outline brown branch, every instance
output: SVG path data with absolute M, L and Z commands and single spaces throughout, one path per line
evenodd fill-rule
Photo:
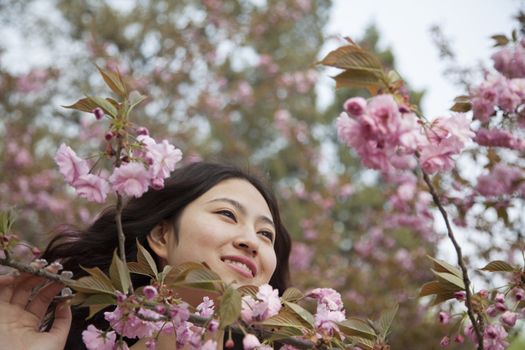
M 9 259 L 0 259 L 0 265 L 11 267 L 21 272 L 25 272 L 33 275 L 43 277 L 47 279 L 52 281 L 61 283 L 65 285 L 69 285 L 74 282 L 74 280 L 62 277 L 60 274 L 57 274 L 47 271 L 44 269 L 33 267 L 24 263 L 19 262 Z
M 482 332 L 475 318 L 472 303 L 470 288 L 470 280 L 468 276 L 468 272 L 464 262 L 461 248 L 456 240 L 449 221 L 448 215 L 441 202 L 427 174 L 422 170 L 424 180 L 428 187 L 434 202 L 438 208 L 445 222 L 448 236 L 452 243 L 455 249 L 459 265 L 461 269 L 463 280 L 465 287 L 466 298 L 465 302 L 467 309 L 467 313 L 474 329 L 478 342 L 477 350 L 483 350 L 483 339 Z

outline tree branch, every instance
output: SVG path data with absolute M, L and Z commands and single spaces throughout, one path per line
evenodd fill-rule
M 422 170 L 424 180 L 428 187 L 434 202 L 438 208 L 445 222 L 448 236 L 452 243 L 455 249 L 459 265 L 461 269 L 463 280 L 465 287 L 465 292 L 466 298 L 465 302 L 467 309 L 467 313 L 474 329 L 478 342 L 477 350 L 483 350 L 483 339 L 482 332 L 475 318 L 472 304 L 470 288 L 470 280 L 468 276 L 468 272 L 464 262 L 461 248 L 456 240 L 449 221 L 448 215 L 441 202 L 427 174 Z

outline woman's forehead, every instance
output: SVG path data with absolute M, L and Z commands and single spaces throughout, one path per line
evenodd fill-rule
M 249 211 L 253 211 L 257 214 L 263 214 L 271 216 L 271 212 L 267 202 L 259 190 L 248 181 L 243 179 L 234 178 L 222 181 L 211 188 L 196 200 L 201 203 L 217 202 L 220 201 L 228 202 L 235 206 L 239 206 L 239 205 Z

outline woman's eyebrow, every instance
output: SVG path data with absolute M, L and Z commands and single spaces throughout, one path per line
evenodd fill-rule
M 246 209 L 242 204 L 235 200 L 230 198 L 222 197 L 220 198 L 216 198 L 209 201 L 206 203 L 217 202 L 226 202 L 232 205 L 244 215 L 247 213 Z M 259 219 L 269 224 L 273 227 L 275 228 L 273 221 L 268 217 L 260 214 Z

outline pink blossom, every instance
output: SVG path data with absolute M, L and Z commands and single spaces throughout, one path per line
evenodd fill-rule
M 112 328 L 120 335 L 130 338 L 139 338 L 150 337 L 154 332 L 159 331 L 162 327 L 163 322 L 153 322 L 141 320 L 141 319 L 131 312 L 126 312 L 118 305 L 113 312 L 105 312 L 104 315 L 105 319 L 109 322 Z M 159 318 L 158 314 L 150 310 L 139 309 L 139 314 L 152 318 Z
M 216 350 L 218 345 L 216 341 L 209 339 L 202 345 L 201 350 Z
M 104 111 L 99 107 L 97 107 L 93 109 L 92 112 L 98 121 L 104 117 Z
M 442 139 L 450 136 L 454 136 L 460 141 L 464 144 L 473 138 L 475 134 L 470 128 L 471 121 L 463 114 L 456 114 L 452 116 L 447 118 L 443 117 L 439 117 L 435 119 L 432 123 L 432 131 L 439 133 L 440 138 Z
M 480 175 L 477 180 L 476 190 L 484 196 L 497 196 L 507 194 L 511 194 L 515 190 L 515 186 L 520 179 L 524 177 L 524 174 L 520 168 L 510 167 L 502 163 L 497 163 L 488 175 Z
M 259 341 L 255 335 L 251 334 L 246 334 L 243 339 L 243 346 L 244 350 L 251 350 L 261 345 L 260 341 Z
M 158 294 L 158 293 L 157 289 L 153 286 L 149 285 L 150 286 L 145 286 L 143 289 L 144 296 L 149 300 L 154 299 Z
M 292 246 L 290 257 L 290 264 L 292 269 L 298 271 L 307 269 L 311 263 L 315 253 L 312 248 L 308 245 L 304 243 L 300 242 L 295 242 Z
M 399 108 L 392 95 L 379 95 L 369 100 L 366 113 L 368 115 L 369 115 L 374 125 L 374 129 L 385 135 L 392 134 L 396 132 L 399 126 L 401 119 L 401 115 L 399 112 Z
M 514 288 L 513 293 L 514 291 L 515 299 L 518 301 L 520 301 L 524 299 L 525 295 L 525 290 L 524 290 L 521 288 Z
M 330 310 L 328 306 L 323 303 L 317 305 L 316 315 L 315 313 L 314 317 L 315 321 L 315 325 L 318 331 L 322 333 L 327 335 L 332 336 L 339 331 L 337 324 L 345 319 L 345 314 L 341 311 L 336 311 Z
M 115 345 L 116 335 L 114 331 L 106 332 L 99 330 L 93 325 L 89 325 L 87 329 L 82 332 L 82 339 L 88 350 L 113 350 Z
M 106 179 L 103 179 L 102 177 L 92 174 L 87 174 L 79 176 L 72 185 L 76 190 L 77 194 L 81 197 L 93 202 L 103 203 L 106 199 L 107 195 L 110 190 L 110 186 Z
M 503 350 L 507 348 L 509 344 L 506 340 L 507 335 L 508 335 L 504 328 L 500 325 L 488 325 L 485 329 L 483 336 L 484 344 L 484 350 Z
M 428 174 L 433 174 L 439 171 L 448 171 L 452 169 L 454 165 L 454 161 L 450 156 L 458 154 L 463 146 L 462 142 L 457 137 L 450 137 L 445 139 L 438 144 L 433 143 L 429 143 L 425 146 L 421 148 L 420 160 L 423 171 Z
M 355 97 L 348 99 L 344 104 L 344 108 L 346 112 L 355 117 L 357 117 L 361 116 L 364 112 L 367 104 L 365 99 L 361 97 Z
M 525 140 L 514 137 L 511 133 L 505 130 L 499 129 L 486 129 L 482 128 L 477 131 L 474 141 L 483 146 L 501 147 L 508 148 L 516 150 L 525 150 Z
M 517 313 L 509 311 L 506 311 L 502 314 L 501 319 L 502 323 L 510 327 L 513 327 L 517 321 L 518 315 Z
M 439 312 L 439 320 L 441 324 L 445 324 L 445 325 L 449 323 L 450 319 L 450 315 L 446 312 Z
M 197 314 L 203 317 L 207 317 L 207 318 L 212 316 L 214 312 L 214 302 L 213 300 L 206 296 L 203 298 L 203 302 L 198 305 L 196 309 L 197 310 Z
M 264 284 L 259 287 L 259 290 L 256 296 L 259 300 L 267 305 L 267 313 L 264 318 L 268 318 L 277 314 L 282 307 L 281 302 L 279 297 L 279 293 L 278 289 L 273 289 L 273 287 L 268 284 Z
M 115 190 L 122 195 L 141 197 L 148 189 L 150 179 L 150 175 L 145 167 L 139 163 L 127 163 L 115 169 L 109 180 Z
M 450 342 L 450 340 L 449 336 L 446 336 L 441 339 L 440 344 L 441 347 L 445 347 L 449 346 Z
M 494 68 L 502 74 L 510 78 L 520 78 L 525 76 L 525 52 L 524 48 L 519 45 L 514 46 L 508 46 L 501 49 L 492 55 L 491 59 L 492 58 L 494 62 Z
M 166 140 L 164 140 L 160 143 L 147 145 L 148 155 L 152 157 L 153 163 L 150 168 L 151 174 L 153 178 L 158 178 L 163 179 L 169 177 L 170 174 L 175 168 L 176 163 L 182 159 L 182 154 L 181 150 L 176 148 L 172 145 Z
M 89 168 L 88 163 L 84 160 L 78 157 L 74 151 L 68 146 L 61 144 L 55 156 L 55 161 L 58 165 L 60 171 L 65 178 L 66 181 L 70 184 L 74 183 L 81 175 L 85 175 L 89 173 Z
M 317 300 L 319 304 L 325 304 L 328 310 L 335 311 L 341 311 L 344 306 L 341 299 L 341 295 L 335 290 L 331 288 L 317 288 L 308 293 L 308 296 L 313 298 Z

